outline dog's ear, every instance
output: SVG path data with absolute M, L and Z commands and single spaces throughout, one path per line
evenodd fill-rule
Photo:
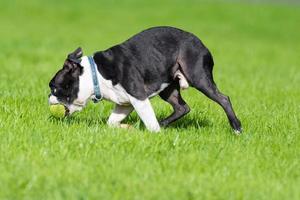
M 78 57 L 78 59 L 82 57 L 83 53 L 82 49 L 83 48 L 79 47 L 72 53 L 74 54 L 77 59 Z
M 78 75 L 82 74 L 83 70 L 83 67 L 79 64 L 76 63 L 72 61 L 69 61 L 69 59 L 67 59 L 64 64 L 63 67 L 64 70 L 68 73 L 75 77 L 80 76 Z
M 78 47 L 75 51 L 69 54 L 67 58 L 68 60 L 75 63 L 80 64 L 82 55 L 83 55 L 83 52 L 81 47 Z
M 65 63 L 64 61 L 63 69 L 67 71 L 71 71 L 74 67 L 75 68 L 76 65 L 68 59 L 66 59 Z

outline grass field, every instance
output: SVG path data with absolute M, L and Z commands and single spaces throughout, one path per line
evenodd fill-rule
M 130 0 L 124 1 L 78 1 L 1 0 L 0 19 L 0 199 L 267 199 L 300 199 L 300 68 L 300 4 L 224 1 L 171 0 L 161 1 L 157 0 L 147 1 Z M 230 96 L 235 110 L 243 125 L 244 133 L 240 137 L 233 135 L 222 108 L 192 88 L 182 94 L 192 109 L 188 115 L 159 134 L 152 134 L 146 131 L 136 114 L 132 114 L 126 121 L 134 125 L 134 129 L 129 131 L 109 128 L 105 123 L 114 105 L 108 102 L 96 104 L 90 103 L 84 111 L 64 120 L 55 120 L 50 117 L 47 101 L 49 80 L 61 66 L 66 55 L 80 45 L 87 56 L 98 50 L 102 50 L 125 40 L 132 35 L 146 28 L 159 25 L 172 25 L 196 33 L 211 51 L 215 60 L 214 77 L 221 91 Z M 158 98 L 152 100 L 157 117 L 162 118 L 172 112 L 170 106 Z

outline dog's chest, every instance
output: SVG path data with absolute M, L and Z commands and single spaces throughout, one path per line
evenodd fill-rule
M 130 98 L 129 98 L 131 95 L 127 93 L 125 89 L 119 84 L 113 85 L 112 82 L 113 81 L 107 80 L 102 77 L 101 84 L 101 92 L 104 98 L 105 99 L 113 102 L 120 105 L 126 105 L 130 104 Z M 170 84 L 166 83 L 163 83 L 158 90 L 155 91 L 148 96 L 150 98 L 155 96 L 161 92 L 163 90 Z
M 102 83 L 101 92 L 103 96 L 105 99 L 113 102 L 120 105 L 124 105 L 129 104 L 129 95 L 125 90 L 120 84 L 115 85 L 114 86 L 110 80 L 102 79 Z

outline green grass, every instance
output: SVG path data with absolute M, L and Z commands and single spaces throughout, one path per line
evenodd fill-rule
M 267 199 L 300 199 L 300 116 L 300 73 L 299 69 L 300 35 L 300 4 L 281 4 L 240 2 L 159 0 L 147 1 L 130 0 L 126 1 L 47 1 L 31 0 L 25 1 L 3 0 L 0 9 L 0 175 L 0 199 Z M 238 137 L 232 133 L 223 110 L 216 104 L 192 88 L 182 93 L 192 110 L 188 115 L 159 134 L 152 134 L 146 131 L 136 114 L 132 114 L 126 122 L 134 125 L 134 129 L 129 131 L 109 128 L 105 123 L 114 104 L 107 102 L 89 104 L 84 111 L 64 120 L 55 120 L 50 117 L 47 102 L 49 80 L 61 66 L 66 55 L 77 47 L 82 46 L 85 54 L 89 55 L 95 51 L 105 49 L 126 39 L 132 35 L 146 28 L 159 25 L 172 25 L 192 32 L 199 36 L 213 54 L 215 60 L 214 77 L 221 91 L 230 96 L 235 110 L 242 122 L 244 129 L 244 134 Z M 157 117 L 162 118 L 172 112 L 170 106 L 155 97 L 152 101 Z

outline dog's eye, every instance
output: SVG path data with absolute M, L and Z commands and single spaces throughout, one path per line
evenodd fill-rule
M 54 95 L 57 91 L 57 89 L 55 88 L 51 88 L 52 95 L 53 93 Z

